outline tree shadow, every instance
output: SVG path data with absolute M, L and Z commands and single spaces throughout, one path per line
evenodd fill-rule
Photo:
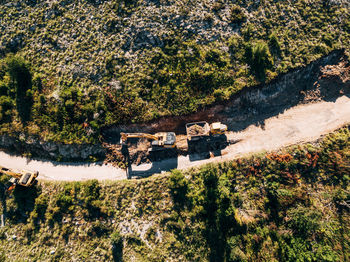
M 17 185 L 13 192 L 14 200 L 16 204 L 16 209 L 14 210 L 9 210 L 8 213 L 9 218 L 16 223 L 25 222 L 29 216 L 30 212 L 33 211 L 33 210 L 35 206 L 35 202 L 36 198 L 40 195 L 40 190 L 37 186 L 25 187 Z
M 119 243 L 113 244 L 112 249 L 113 261 L 118 262 L 122 262 L 123 260 L 123 245 L 122 241 L 121 243 L 117 242 Z
M 8 70 L 16 89 L 16 105 L 19 116 L 23 125 L 30 120 L 32 104 L 33 104 L 32 90 L 32 76 L 28 65 L 22 58 L 13 56 L 15 57 L 9 57 L 7 63 L 9 69 Z

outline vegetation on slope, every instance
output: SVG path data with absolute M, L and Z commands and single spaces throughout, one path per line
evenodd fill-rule
M 12 261 L 23 259 L 46 261 L 122 261 L 169 261 L 349 261 L 350 247 L 350 184 L 350 130 L 346 128 L 328 136 L 316 145 L 295 146 L 279 152 L 263 154 L 214 165 L 209 165 L 183 173 L 177 170 L 166 176 L 162 175 L 142 180 L 102 183 L 95 181 L 67 183 L 45 183 L 30 189 L 16 188 L 12 198 L 7 200 L 8 219 L 6 227 L 1 229 L 0 238 L 2 257 Z
M 242 88 L 271 80 L 279 74 L 293 68 L 304 65 L 338 48 L 349 48 L 349 7 L 346 2 L 320 0 L 316 1 L 297 0 L 292 3 L 285 1 L 238 1 L 234 4 L 230 1 L 199 0 L 195 1 L 176 0 L 172 1 L 139 1 L 133 0 L 79 1 L 61 0 L 57 1 L 2 1 L 0 11 L 2 33 L 0 37 L 0 90 L 0 133 L 27 134 L 39 135 L 42 139 L 73 143 L 96 142 L 103 126 L 155 119 L 163 115 L 180 115 L 193 112 L 204 106 L 227 99 Z M 20 84 L 15 77 L 28 70 L 26 92 L 17 97 L 16 89 Z M 21 61 L 18 67 L 13 67 L 13 61 Z

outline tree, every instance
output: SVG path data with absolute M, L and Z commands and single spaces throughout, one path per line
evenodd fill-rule
M 266 70 L 272 67 L 273 64 L 268 46 L 265 42 L 259 41 L 261 42 L 257 42 L 254 46 L 250 45 L 250 44 L 246 46 L 245 51 L 245 59 L 247 63 L 250 67 L 252 72 L 258 80 L 263 81 L 265 80 L 266 74 Z
M 174 171 L 173 169 L 169 178 L 169 187 L 171 192 L 175 207 L 178 208 L 183 208 L 185 204 L 187 199 L 188 185 L 188 181 L 180 170 L 175 169 Z

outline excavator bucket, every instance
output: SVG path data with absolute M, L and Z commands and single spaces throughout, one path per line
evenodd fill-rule
M 7 188 L 7 192 L 10 193 L 15 189 L 16 185 L 14 184 L 11 185 L 11 186 Z

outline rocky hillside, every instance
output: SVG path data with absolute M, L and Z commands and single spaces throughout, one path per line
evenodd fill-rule
M 327 54 L 334 49 L 349 48 L 350 33 L 349 5 L 347 1 L 273 1 L 179 0 L 168 1 L 138 0 L 105 0 L 11 1 L 0 2 L 0 56 L 4 58 L 0 63 L 0 117 L 1 133 L 26 133 L 35 134 L 46 140 L 54 140 L 66 143 L 88 143 L 96 142 L 102 127 L 125 123 L 146 121 L 158 118 L 163 115 L 181 115 L 193 112 L 208 105 L 226 100 L 243 88 L 269 81 L 289 69 L 305 65 Z
M 350 247 L 350 190 L 349 186 L 350 160 L 350 128 L 344 128 L 311 145 L 299 145 L 276 152 L 258 155 L 215 165 L 210 165 L 183 173 L 175 169 L 169 174 L 154 176 L 149 179 L 99 183 L 94 181 L 55 184 L 46 182 L 29 189 L 17 187 L 10 198 L 2 202 L 2 211 L 6 205 L 7 215 L 6 226 L 0 229 L 0 261 L 7 261 L 211 261 L 349 261 Z M 1 183 L 8 178 L 1 176 Z

